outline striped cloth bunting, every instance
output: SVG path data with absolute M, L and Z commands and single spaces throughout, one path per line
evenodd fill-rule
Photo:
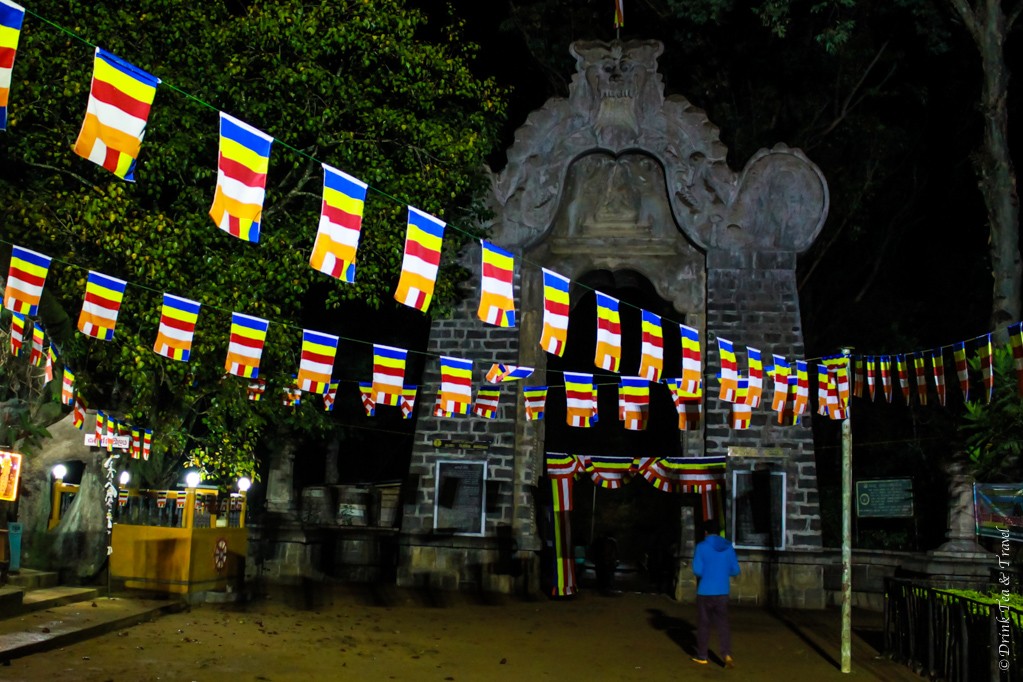
M 368 184 L 324 163 L 322 167 L 324 174 L 321 214 L 309 266 L 313 269 L 348 283 L 353 283 L 355 279 L 355 260 L 360 237 Z
M 90 271 L 87 278 L 83 305 L 77 324 L 78 330 L 87 336 L 106 341 L 112 340 L 120 307 L 122 303 L 126 287 L 126 281 L 97 272 Z
M 400 277 L 394 297 L 399 303 L 426 312 L 432 298 L 439 267 L 444 232 L 446 223 L 409 205 L 405 246 Z
M 662 323 L 660 316 L 645 310 L 641 310 L 641 351 L 640 366 L 637 374 L 651 382 L 656 383 L 660 381 L 663 368 L 663 357 L 664 345 Z
M 13 246 L 9 272 L 4 295 L 3 306 L 13 313 L 30 316 L 37 316 L 39 302 L 45 283 L 51 261 L 49 256 L 18 246 Z
M 514 258 L 511 253 L 481 239 L 482 253 L 481 294 L 477 315 L 480 320 L 489 324 L 501 327 L 514 327 L 516 323 L 513 286 L 514 270 Z
M 301 391 L 323 395 L 332 380 L 333 363 L 335 359 L 339 337 L 311 330 L 303 329 L 300 364 L 296 382 Z
M 619 310 L 619 301 L 598 291 L 596 293 L 597 336 L 594 362 L 598 368 L 618 373 L 621 357 L 621 328 Z
M 200 308 L 200 303 L 164 292 L 162 310 L 159 328 L 154 347 L 156 353 L 169 359 L 186 362 L 189 360 L 193 337 Z
M 266 181 L 273 138 L 265 133 L 225 113 L 220 111 L 220 133 L 217 182 L 214 199 L 209 214 L 218 228 L 240 239 L 254 243 L 259 241 Z
M 561 357 L 564 353 L 568 329 L 570 306 L 569 290 L 570 280 L 562 275 L 543 268 L 544 311 L 541 337 L 539 343 L 540 347 L 547 353 Z
M 230 374 L 245 378 L 257 378 L 269 324 L 267 320 L 237 312 L 233 312 L 227 354 L 225 362 L 225 370 Z
M 8 118 L 8 107 L 13 68 L 25 12 L 23 7 L 9 0 L 0 0 L 0 130 L 6 130 Z

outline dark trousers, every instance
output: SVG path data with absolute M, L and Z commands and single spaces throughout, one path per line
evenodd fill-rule
M 709 639 L 712 626 L 717 630 L 719 642 L 719 652 L 722 657 L 731 655 L 731 641 L 728 614 L 728 595 L 697 595 L 698 626 L 697 631 L 697 656 L 702 659 L 707 659 Z

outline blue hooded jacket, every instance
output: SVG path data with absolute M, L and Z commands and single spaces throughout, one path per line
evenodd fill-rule
M 728 540 L 718 535 L 708 535 L 703 541 L 696 546 L 692 567 L 694 575 L 699 578 L 697 594 L 706 596 L 723 595 L 728 595 L 730 587 L 730 577 L 740 575 L 740 569 L 734 548 Z

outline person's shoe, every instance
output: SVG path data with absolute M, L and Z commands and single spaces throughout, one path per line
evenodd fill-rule
M 697 656 L 695 656 L 691 658 L 692 661 L 698 664 L 704 665 L 708 664 L 708 659 L 704 658 L 701 658 Z
M 733 659 L 729 654 L 724 657 L 724 664 L 726 669 L 735 669 L 735 663 Z

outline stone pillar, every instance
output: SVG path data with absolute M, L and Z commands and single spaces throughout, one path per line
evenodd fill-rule
M 969 559 L 978 558 L 988 559 L 989 555 L 976 541 L 973 483 L 972 477 L 966 472 L 966 467 L 960 462 L 951 462 L 944 468 L 950 478 L 949 483 L 949 496 L 948 527 L 946 533 L 946 542 L 930 554 L 937 558 L 950 558 L 957 557 Z
M 285 444 L 272 456 L 266 486 L 266 493 L 267 511 L 272 514 L 276 514 L 289 518 L 297 518 L 298 506 L 295 498 L 294 483 L 294 469 L 295 451 L 293 445 Z

